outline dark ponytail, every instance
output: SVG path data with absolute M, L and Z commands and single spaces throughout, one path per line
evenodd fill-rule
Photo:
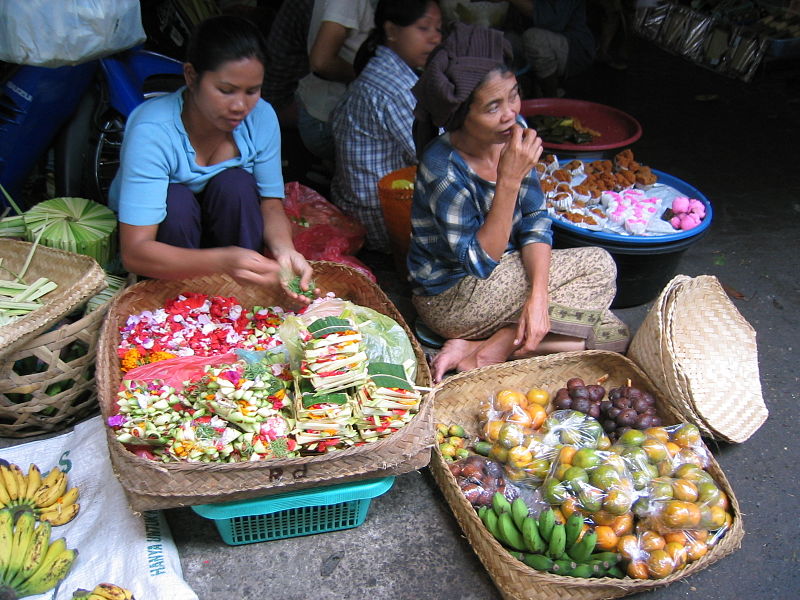
M 249 58 L 255 58 L 265 66 L 266 60 L 263 38 L 258 28 L 250 21 L 241 17 L 229 15 L 223 15 L 206 19 L 197 25 L 193 32 L 187 48 L 187 62 L 193 65 L 199 79 L 205 71 L 214 71 L 224 63 Z
M 354 59 L 353 64 L 354 72 L 358 75 L 374 55 L 379 45 L 385 45 L 387 41 L 384 25 L 388 22 L 400 27 L 408 27 L 424 16 L 429 4 L 439 5 L 439 0 L 379 0 L 374 17 L 375 26 L 360 47 Z

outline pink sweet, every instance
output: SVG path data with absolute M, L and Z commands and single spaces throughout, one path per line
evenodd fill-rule
M 678 229 L 682 228 L 681 227 L 681 218 L 677 216 L 673 216 L 669 221 L 673 228 Z
M 689 214 L 686 214 L 680 217 L 680 228 L 683 230 L 688 230 L 694 228 L 700 224 L 700 220 L 693 215 Z
M 689 203 L 688 212 L 691 214 L 696 215 L 701 220 L 705 215 L 705 207 L 703 203 L 695 199 L 691 199 Z
M 674 199 L 671 207 L 673 212 L 677 214 L 684 213 L 688 212 L 689 209 L 690 199 L 684 196 L 679 196 Z

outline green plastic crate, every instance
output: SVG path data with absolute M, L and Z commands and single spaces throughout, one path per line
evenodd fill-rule
M 357 527 L 365 520 L 371 499 L 381 495 L 390 489 L 394 482 L 394 477 L 381 478 L 304 490 L 256 499 L 191 506 L 197 514 L 213 520 L 224 542 L 229 545 L 238 545 L 314 534 Z

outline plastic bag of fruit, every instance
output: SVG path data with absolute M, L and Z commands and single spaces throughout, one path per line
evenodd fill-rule
M 622 456 L 631 475 L 634 487 L 638 492 L 642 492 L 653 478 L 671 474 L 674 467 L 672 456 L 664 440 L 663 430 L 657 431 L 650 429 L 644 431 L 630 429 L 620 435 L 618 440 L 608 449 Z
M 605 434 L 599 422 L 587 414 L 573 410 L 556 410 L 545 419 L 540 430 L 544 435 L 544 442 L 553 447 L 568 445 L 580 448 L 607 449 L 610 445 L 610 440 Z
M 549 471 L 555 448 L 545 443 L 539 429 L 547 417 L 546 407 L 549 401 L 548 391 L 538 388 L 533 388 L 526 391 L 506 388 L 494 393 L 481 403 L 479 414 L 482 440 L 474 445 L 475 451 L 503 464 L 507 478 L 517 484 L 527 487 L 536 487 L 541 483 Z
M 617 546 L 617 552 L 622 556 L 627 576 L 637 579 L 662 579 L 682 569 L 688 564 L 705 556 L 727 531 L 727 527 L 711 532 L 705 529 L 700 529 L 662 533 L 648 528 L 640 524 L 635 534 L 620 536 Z
M 631 476 L 622 457 L 616 453 L 589 447 L 562 446 L 553 462 L 551 470 L 541 487 L 542 498 L 555 507 L 559 508 L 566 518 L 578 510 L 594 523 L 603 522 L 607 515 L 614 517 L 629 514 L 637 497 Z M 593 518 L 599 512 L 601 517 Z
M 507 485 L 502 464 L 480 455 L 472 454 L 466 458 L 458 460 L 449 464 L 450 470 L 467 500 L 476 508 L 483 506 L 490 507 L 495 493 L 500 492 L 511 502 L 518 494 L 516 488 Z

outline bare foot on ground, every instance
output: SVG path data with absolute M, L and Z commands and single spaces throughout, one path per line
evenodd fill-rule
M 456 368 L 463 359 L 471 354 L 482 342 L 455 338 L 446 341 L 441 350 L 433 359 L 431 363 L 432 372 L 432 376 L 434 383 L 439 383 L 444 375 L 448 372 Z

